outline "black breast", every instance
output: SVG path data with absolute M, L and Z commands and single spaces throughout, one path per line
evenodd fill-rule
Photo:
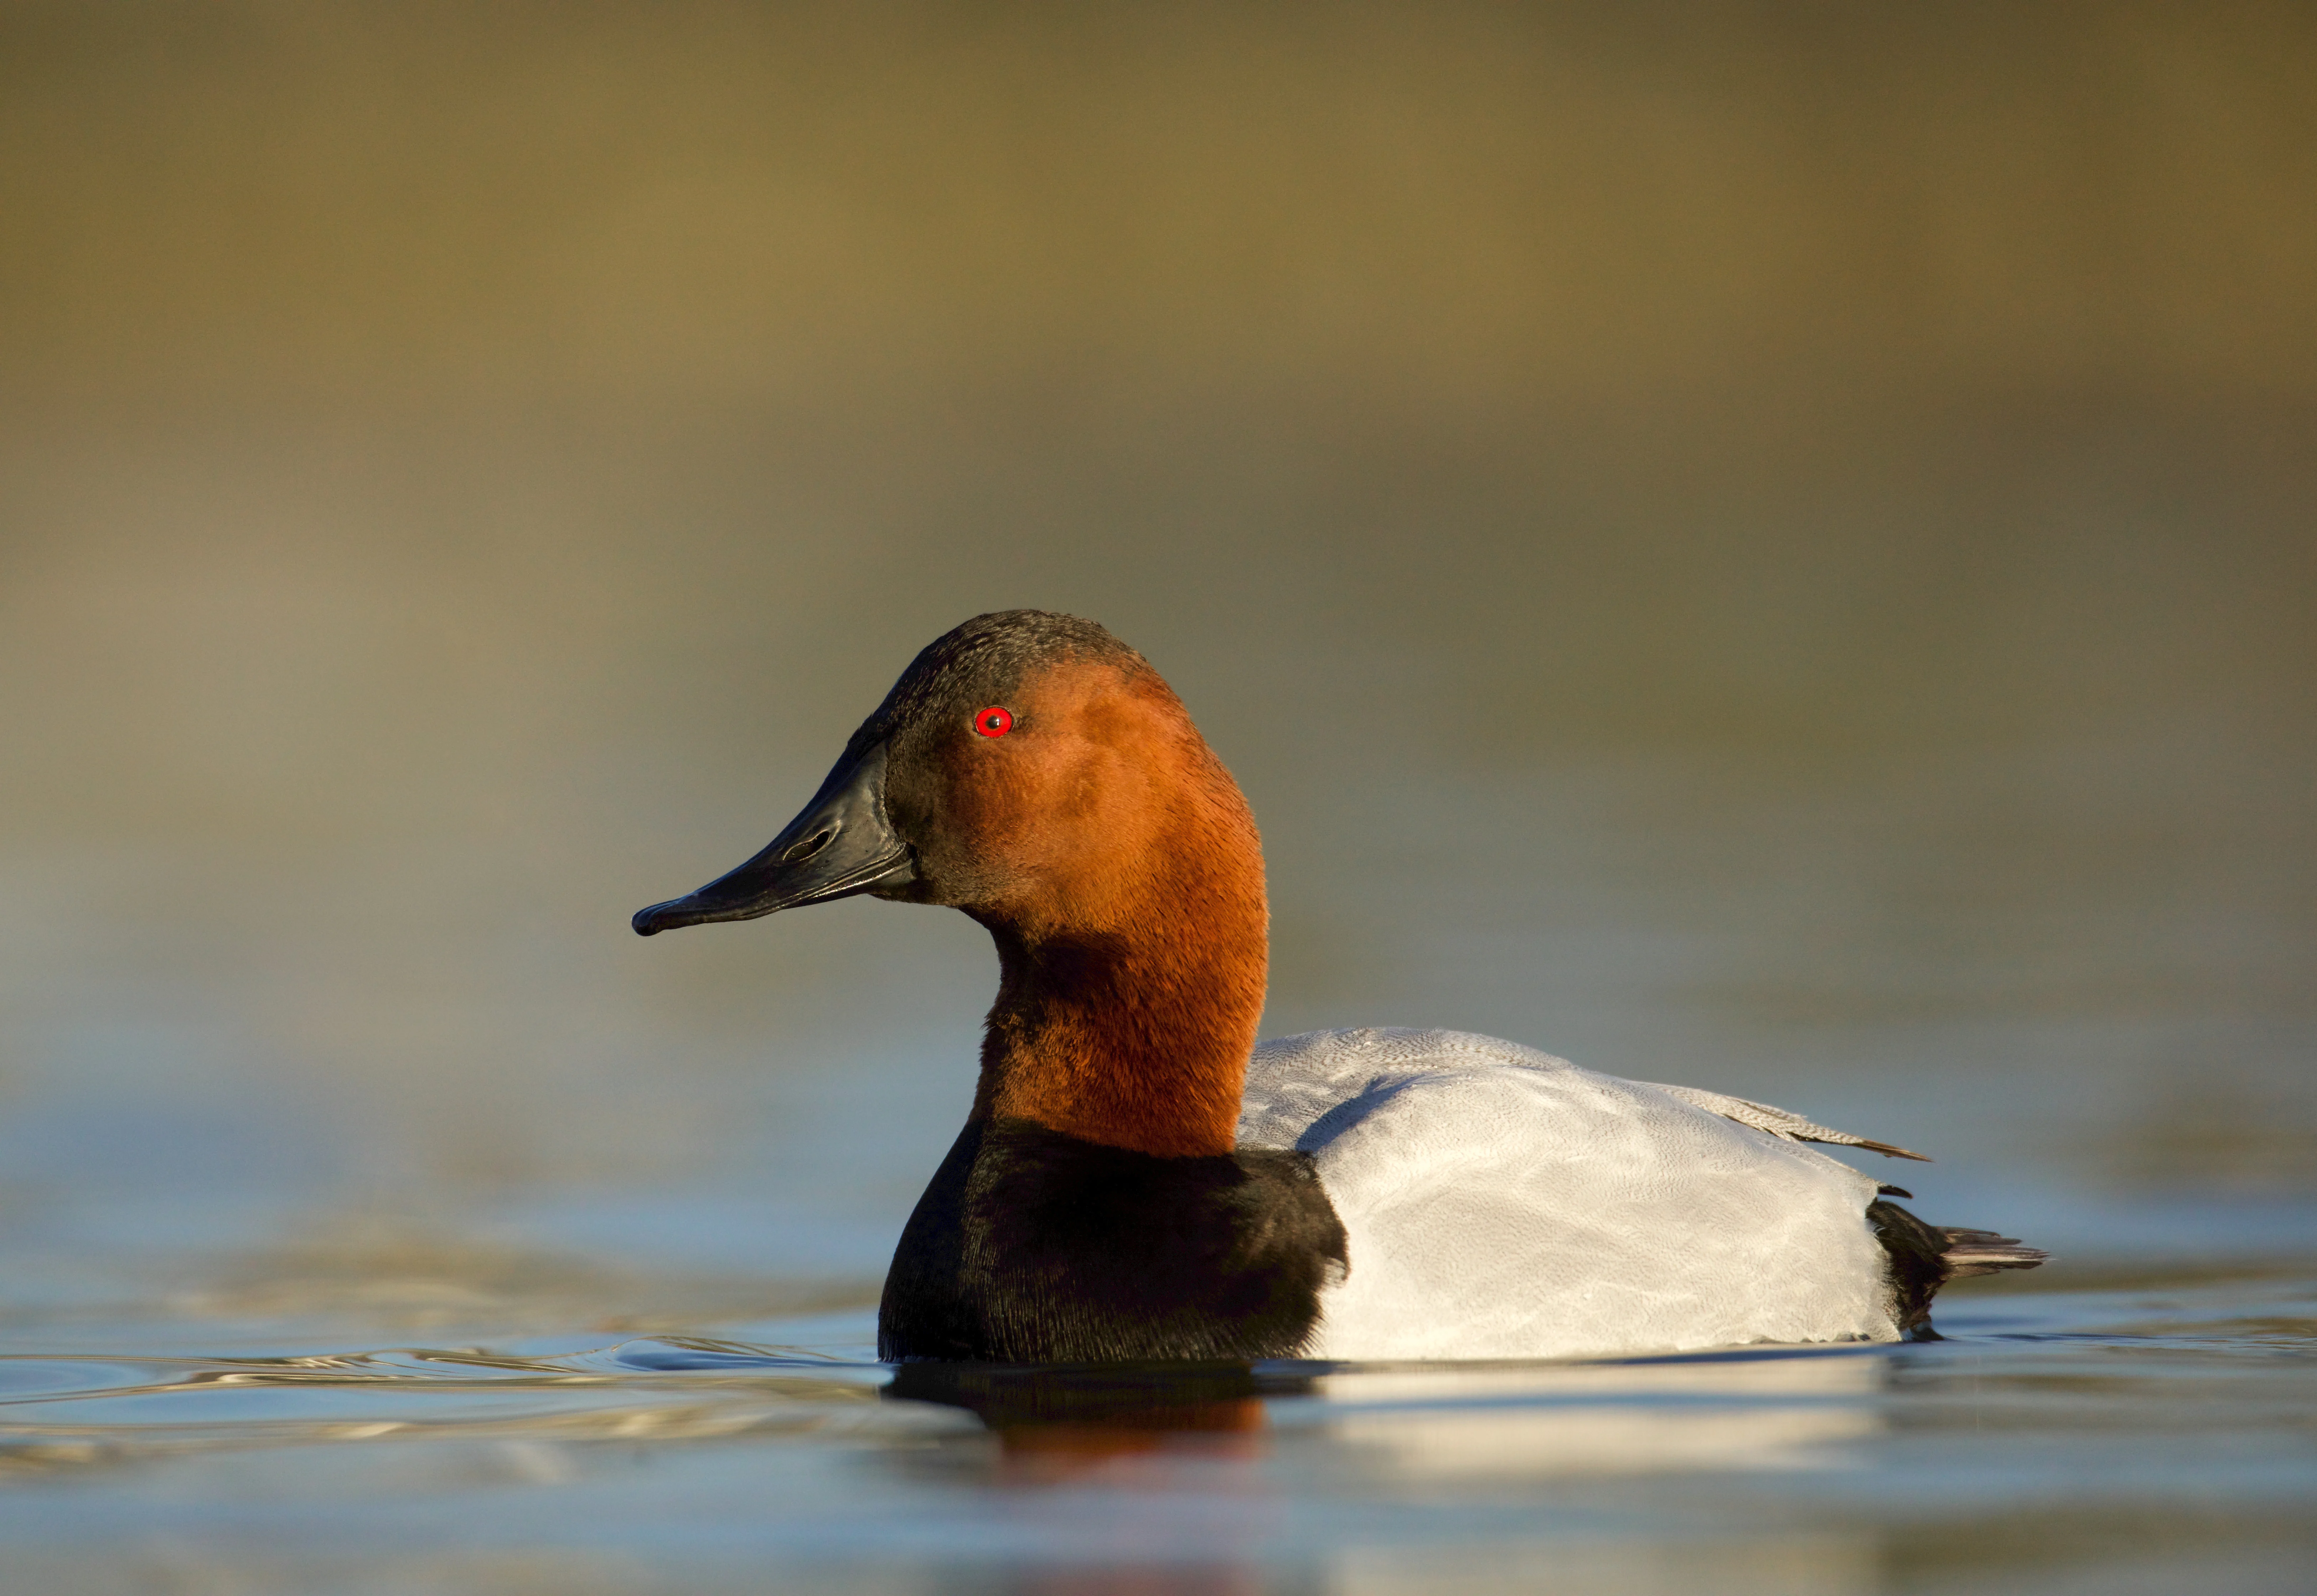
M 890 1360 L 942 1360 L 1017 1363 L 1293 1357 L 1308 1341 L 1319 1320 L 1319 1292 L 1346 1268 L 1345 1232 L 1304 1154 L 1251 1150 L 1212 1157 L 1165 1158 L 1079 1140 L 1026 1121 L 970 1121 L 953 1146 L 907 1225 L 886 1282 L 880 1314 L 880 1356 Z

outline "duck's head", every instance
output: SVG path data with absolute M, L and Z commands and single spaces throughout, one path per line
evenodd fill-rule
M 1153 882 L 1189 885 L 1225 855 L 1239 864 L 1257 846 L 1243 799 L 1162 678 L 1134 651 L 1092 621 L 1032 610 L 980 615 L 924 648 L 853 736 L 811 801 L 769 844 L 744 864 L 684 896 L 641 910 L 632 921 L 640 935 L 711 922 L 743 920 L 863 893 L 887 899 L 957 906 L 996 928 L 1011 927 L 1031 937 L 1068 925 L 1096 932 L 1146 897 Z
M 991 931 L 1001 961 L 1000 992 L 987 1023 L 974 1117 L 1030 1121 L 1083 1140 L 1169 1157 L 1230 1152 L 1243 1075 L 1265 998 L 1267 920 L 1259 841 L 1244 799 L 1169 688 L 1141 656 L 1095 623 L 1053 613 L 1018 611 L 978 616 L 924 649 L 859 730 L 803 812 L 749 861 L 685 896 L 643 910 L 632 923 L 641 935 L 706 922 L 742 920 L 858 894 L 960 907 Z

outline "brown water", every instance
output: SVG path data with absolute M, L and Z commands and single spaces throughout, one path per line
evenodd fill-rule
M 0 1526 L 12 1582 L 49 1592 L 936 1590 L 2287 1591 L 2310 1589 L 2317 1157 L 2317 138 L 2302 8 L 1970 8 L 1869 20 L 1812 7 L 758 8 L 12 6 L 0 26 Z M 897 1389 L 868 1359 L 872 1296 L 899 1225 L 962 1118 L 995 961 L 962 916 L 861 902 L 638 942 L 626 915 L 735 864 L 777 830 L 914 649 L 969 613 L 1026 602 L 1096 616 L 1150 655 L 1246 785 L 1266 832 L 1276 925 L 1270 1033 L 1334 1024 L 1447 1025 L 1509 1037 L 1609 1071 L 1745 1094 L 1935 1155 L 1906 1180 L 1934 1222 L 2000 1226 L 2058 1254 L 2038 1274 L 1957 1287 L 1926 1346 L 1566 1367 L 1061 1376 Z

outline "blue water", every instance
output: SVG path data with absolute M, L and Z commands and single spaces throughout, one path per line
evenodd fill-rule
M 1654 765 L 1405 776 L 1301 792 L 1273 772 L 1277 960 L 1268 1032 L 1355 1023 L 1455 1024 L 1552 1049 L 1596 1068 L 1747 1095 L 1936 1155 L 1900 1174 L 1932 1223 L 1998 1227 L 2054 1253 L 2047 1269 L 1951 1288 L 1934 1343 L 1563 1365 L 917 1376 L 873 1362 L 874 1294 L 899 1224 L 965 1112 L 991 958 L 962 917 L 863 902 L 639 943 L 624 914 L 732 861 L 695 838 L 640 864 L 505 877 L 499 854 L 427 842 L 18 851 L 1 862 L 0 1122 L 0 1541 L 9 1589 L 70 1596 L 866 1592 L 2266 1592 L 2317 1591 L 2317 1022 L 2301 791 L 2241 781 L 2216 797 L 2196 761 L 2146 753 L 2122 781 L 2097 750 L 2074 761 L 1925 769 L 1801 789 Z M 554 857 L 613 859 L 610 826 Z
M 1154 1591 L 2281 1592 L 2307 1590 L 2317 1565 L 2317 1269 L 2304 1264 L 1955 1289 L 1937 1343 L 1570 1363 L 1359 1368 L 1292 1363 L 1187 1371 L 953 1371 L 902 1394 L 872 1357 L 873 1314 L 865 1303 L 648 1335 L 527 1335 L 474 1306 L 438 1300 L 442 1333 L 401 1343 L 348 1341 L 358 1309 L 269 1317 L 259 1304 L 177 1305 L 169 1320 L 12 1326 L 0 1358 L 0 1524 L 15 1589 L 51 1591 Z

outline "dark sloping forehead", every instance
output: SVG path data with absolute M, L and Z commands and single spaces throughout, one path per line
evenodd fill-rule
M 1147 670 L 1141 656 L 1096 622 L 1068 615 L 1033 610 L 1016 610 L 980 615 L 950 630 L 923 649 L 847 745 L 846 758 L 856 758 L 870 747 L 919 725 L 966 716 L 987 704 L 1003 704 L 1033 672 L 1064 660 L 1109 659 Z

